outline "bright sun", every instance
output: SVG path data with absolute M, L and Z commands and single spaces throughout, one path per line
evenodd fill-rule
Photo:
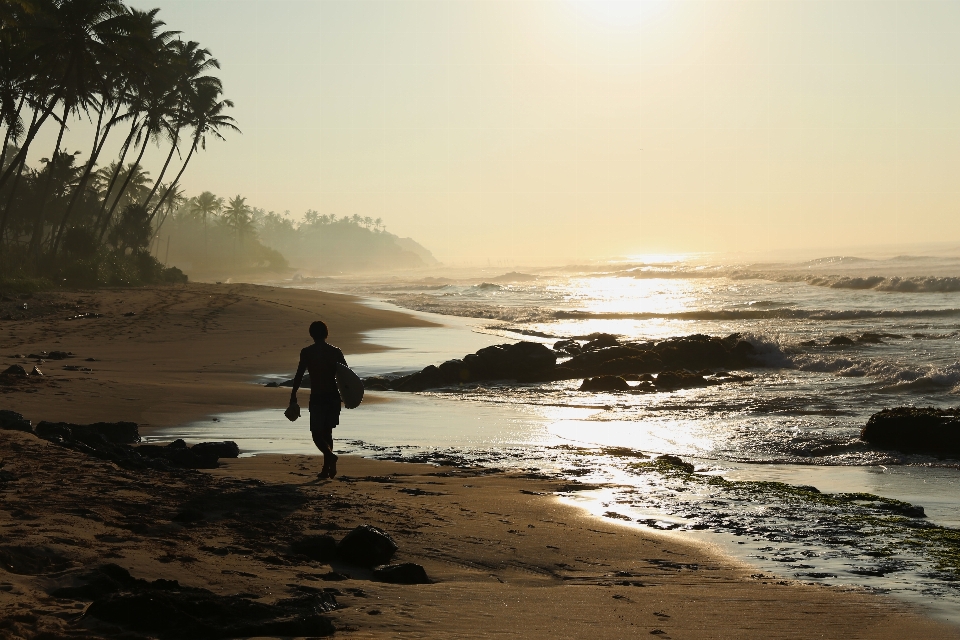
M 571 4 L 581 13 L 588 18 L 607 25 L 620 27 L 633 25 L 640 22 L 643 11 L 644 2 L 650 2 L 646 0 L 566 0 Z

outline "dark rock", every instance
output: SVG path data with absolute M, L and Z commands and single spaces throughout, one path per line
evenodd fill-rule
M 875 333 L 871 333 L 867 332 L 862 334 L 858 336 L 856 342 L 860 343 L 873 344 L 882 344 L 882 335 Z
M 587 351 L 572 358 L 563 364 L 564 367 L 574 371 L 582 372 L 584 377 L 599 373 L 598 369 L 605 364 L 617 360 L 628 360 L 636 358 L 655 359 L 655 363 L 651 371 L 644 370 L 640 371 L 626 371 L 622 373 L 635 373 L 654 372 L 659 370 L 660 361 L 658 355 L 643 351 L 631 346 L 616 346 L 597 350 Z
M 624 378 L 618 376 L 606 375 L 593 378 L 588 378 L 584 380 L 579 389 L 581 391 L 592 391 L 596 392 L 613 391 L 630 391 L 631 387 Z
M 295 554 L 304 556 L 312 560 L 320 562 L 328 562 L 336 557 L 337 553 L 337 542 L 331 535 L 311 535 L 300 539 L 291 544 L 291 552 Z
M 179 438 L 165 446 L 169 449 L 186 449 L 188 448 L 187 444 L 185 440 L 181 438 Z
M 403 391 L 417 391 L 470 381 L 491 380 L 529 380 L 549 378 L 548 372 L 554 370 L 557 354 L 543 344 L 531 342 L 514 343 L 490 346 L 468 355 L 461 360 L 449 360 L 438 367 L 431 365 L 416 373 L 396 379 L 390 384 L 393 389 Z
M 812 347 L 817 345 L 817 342 L 814 340 L 809 340 L 807 341 L 799 342 L 800 346 L 808 347 Z
M 25 369 L 21 365 L 15 364 L 10 366 L 1 373 L 0 374 L 5 376 L 23 378 L 27 377 L 27 373 Z
M 444 385 L 443 377 L 438 367 L 431 365 L 426 367 L 420 372 L 399 378 L 393 382 L 392 386 L 395 390 L 414 392 L 442 386 Z
M 587 337 L 589 341 L 580 348 L 584 351 L 591 351 L 616 346 L 620 343 L 617 337 L 613 335 L 604 333 L 596 333 Z
M 20 414 L 13 411 L 5 410 L 0 410 L 0 429 L 5 430 L 12 430 L 32 433 L 32 426 L 30 421 L 26 419 Z
M 192 639 L 270 636 L 328 636 L 334 633 L 333 623 L 321 614 L 334 610 L 338 606 L 333 593 L 315 592 L 281 600 L 272 605 L 259 602 L 243 596 L 220 596 L 205 589 L 182 586 L 176 581 L 162 579 L 151 582 L 131 577 L 127 571 L 115 565 L 107 565 L 86 574 L 79 585 L 55 589 L 52 593 L 55 597 L 93 601 L 84 613 L 84 624 L 94 626 L 100 621 L 119 626 L 124 630 L 161 638 L 179 638 Z
M 41 421 L 36 428 L 36 432 L 39 437 L 49 439 L 54 436 L 81 441 L 91 445 L 102 442 L 117 444 L 130 444 L 140 442 L 140 437 L 137 424 L 132 422 L 120 422 L 110 423 L 100 422 L 87 425 L 82 425 L 62 422 L 56 423 Z
M 153 445 L 141 445 L 134 450 L 141 456 L 148 459 L 160 459 L 175 467 L 198 469 L 211 469 L 219 467 L 217 451 L 192 448 L 187 448 L 184 442 L 182 446 L 176 441 L 167 446 Z
M 661 370 L 662 363 L 656 354 L 648 352 L 637 352 L 641 355 L 613 359 L 603 363 L 596 367 L 595 371 L 600 374 L 609 375 L 643 374 L 650 374 Z
M 56 351 L 51 351 L 45 358 L 55 360 L 60 360 L 74 357 L 74 354 L 72 352 Z
M 220 442 L 204 442 L 194 445 L 191 450 L 201 455 L 214 455 L 219 458 L 238 458 L 240 450 L 236 442 L 232 441 L 222 441 Z
M 686 371 L 678 370 L 676 371 L 667 371 L 663 372 L 658 375 L 654 384 L 658 389 L 673 390 L 705 386 L 709 383 L 702 376 Z
M 337 545 L 337 556 L 346 562 L 357 565 L 370 568 L 388 563 L 398 548 L 396 544 L 388 534 L 379 528 L 369 525 L 360 525 L 348 533 Z
M 432 584 L 425 570 L 421 565 L 413 563 L 404 563 L 402 564 L 384 565 L 374 569 L 372 575 L 373 580 L 395 584 Z
M 847 346 L 855 344 L 855 341 L 848 337 L 844 336 L 836 336 L 830 340 L 828 344 L 832 346 Z
M 470 381 L 471 375 L 470 371 L 461 359 L 450 359 L 437 367 L 443 380 L 454 382 L 458 381 L 462 382 L 466 382 Z
M 899 407 L 880 411 L 872 415 L 860 434 L 861 439 L 877 447 L 896 450 L 907 453 L 919 453 L 942 457 L 960 457 L 960 410 L 950 410 L 930 408 Z
M 267 382 L 264 386 L 268 388 L 277 388 L 281 385 L 276 381 Z
M 610 375 L 640 374 L 685 369 L 742 368 L 754 364 L 755 348 L 736 333 L 724 338 L 696 335 L 673 338 L 656 343 L 621 344 L 610 334 L 594 334 L 583 348 L 574 340 L 557 341 L 554 351 L 539 343 L 525 342 L 493 346 L 437 366 L 428 366 L 419 372 L 390 381 L 381 380 L 385 387 L 401 391 L 418 391 L 472 381 L 497 380 L 516 380 L 520 382 L 539 382 Z M 557 356 L 564 353 L 575 355 L 561 365 L 556 365 Z
M 571 356 L 578 355 L 582 350 L 580 343 L 573 339 L 559 340 L 553 345 L 553 349 L 559 353 Z

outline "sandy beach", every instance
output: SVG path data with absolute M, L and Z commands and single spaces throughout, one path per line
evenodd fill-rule
M 369 308 L 352 296 L 242 284 L 192 284 L 188 285 L 41 294 L 30 300 L 4 303 L 0 316 L 10 315 L 0 335 L 0 367 L 21 364 L 28 372 L 35 364 L 45 374 L 28 384 L 0 386 L 4 407 L 38 420 L 82 422 L 128 420 L 139 423 L 142 428 L 172 425 L 218 412 L 284 406 L 289 393 L 252 384 L 258 375 L 295 371 L 300 348 L 311 342 L 306 330 L 310 322 L 322 316 L 330 327 L 331 341 L 351 355 L 384 349 L 363 340 L 364 331 L 404 326 L 430 326 L 426 322 L 411 315 Z M 75 356 L 62 360 L 13 357 L 45 352 L 71 352 Z M 89 371 L 67 371 L 64 367 L 78 367 Z
M 591 515 L 556 498 L 561 483 L 532 474 L 342 458 L 338 479 L 318 482 L 319 456 L 269 455 L 221 461 L 219 470 L 132 471 L 17 431 L 0 431 L 2 471 L 0 514 L 0 637 L 173 637 L 160 632 L 106 623 L 89 615 L 90 594 L 58 591 L 89 584 L 95 568 L 112 562 L 142 581 L 175 580 L 182 586 L 269 606 L 309 594 L 337 605 L 323 615 L 346 637 L 617 637 L 653 635 L 666 638 L 957 638 L 960 632 L 892 599 L 856 590 L 805 584 L 762 574 L 705 547 Z M 332 341 L 350 355 L 382 348 L 363 341 L 364 330 L 429 324 L 411 315 L 373 309 L 350 296 L 261 286 L 192 284 L 185 286 L 46 294 L 29 301 L 26 311 L 4 302 L 0 363 L 31 368 L 40 352 L 73 351 L 73 358 L 36 363 L 45 375 L 2 385 L 2 406 L 34 421 L 135 421 L 145 431 L 223 412 L 283 406 L 288 391 L 252 385 L 257 375 L 292 371 L 309 322 L 320 317 L 329 323 Z M 330 535 L 337 540 L 362 523 L 387 531 L 400 547 L 393 561 L 422 564 L 433 584 L 397 585 L 372 580 L 371 571 L 342 563 L 313 561 L 295 549 L 306 536 Z

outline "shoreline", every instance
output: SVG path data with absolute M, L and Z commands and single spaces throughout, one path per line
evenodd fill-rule
M 319 469 L 318 456 L 266 454 L 224 462 L 220 470 L 199 474 L 151 474 L 147 484 L 137 475 L 23 435 L 0 431 L 8 470 L 18 478 L 0 486 L 8 496 L 15 489 L 21 503 L 33 494 L 38 517 L 29 525 L 12 509 L 7 531 L 34 547 L 53 550 L 79 568 L 115 561 L 141 579 L 171 578 L 221 594 L 260 590 L 272 597 L 271 585 L 331 586 L 362 590 L 367 596 L 343 595 L 347 607 L 331 614 L 339 626 L 358 637 L 383 637 L 400 632 L 458 637 L 517 632 L 534 637 L 616 636 L 639 631 L 670 637 L 797 637 L 797 629 L 815 629 L 817 637 L 897 637 L 920 630 L 943 637 L 960 637 L 958 630 L 901 601 L 845 588 L 813 586 L 750 574 L 750 566 L 715 547 L 636 527 L 626 527 L 562 502 L 554 495 L 559 482 L 510 473 L 344 457 L 338 482 L 318 483 L 309 477 Z M 342 327 L 354 329 L 351 339 L 337 342 L 348 354 L 389 348 L 365 342 L 359 326 L 436 326 L 421 317 L 367 307 L 351 296 L 275 288 L 238 285 L 193 286 L 193 308 L 204 308 L 196 298 L 218 297 L 211 323 L 171 329 L 188 313 L 175 310 L 184 300 L 139 316 L 103 315 L 111 320 L 84 330 L 57 318 L 39 319 L 36 331 L 61 348 L 101 346 L 118 372 L 124 349 L 117 343 L 138 319 L 155 313 L 153 336 L 172 330 L 152 355 L 198 363 L 222 346 L 259 332 L 249 327 L 250 316 L 263 323 L 282 321 L 289 329 L 258 343 L 257 361 L 237 363 L 236 370 L 286 362 L 278 344 L 297 339 L 318 306 L 337 306 Z M 345 583 L 324 581 L 323 567 L 309 566 L 289 554 L 290 535 L 345 531 L 325 514 L 335 512 L 348 521 L 364 521 L 389 529 L 401 544 L 401 560 L 421 563 L 438 583 L 407 588 L 375 583 L 358 573 Z M 235 528 L 221 526 L 222 516 L 208 517 L 192 527 L 175 523 L 176 509 L 210 488 L 204 476 L 230 487 L 253 479 L 272 489 L 310 495 L 273 524 L 286 533 L 271 528 L 241 542 Z M 274 390 L 254 391 L 246 373 L 221 369 L 197 378 L 192 402 L 161 411 L 148 405 L 141 413 L 154 419 L 146 428 L 183 423 L 218 413 L 277 406 Z M 4 393 L 4 405 L 35 421 L 58 417 L 75 423 L 122 419 L 123 393 L 149 386 L 131 381 L 84 403 L 56 392 L 69 386 L 58 372 L 36 393 Z M 94 510 L 105 489 L 135 492 L 161 506 L 153 522 L 142 523 L 156 540 L 122 524 L 132 516 L 114 502 L 108 507 L 118 514 L 92 526 L 89 518 L 55 506 L 67 497 Z M 33 612 L 50 605 L 41 585 L 50 578 L 14 574 L 11 590 L 0 590 L 0 602 L 18 606 L 34 598 Z M 77 482 L 49 505 L 41 501 L 63 479 L 64 466 Z M 181 393 L 181 386 L 164 382 L 177 374 L 169 365 L 153 384 L 157 393 Z M 211 538 L 223 549 L 231 537 L 236 548 L 260 547 L 250 554 L 204 550 Z M 66 462 L 56 474 L 36 474 L 52 455 Z M 129 289 L 103 295 L 99 308 L 110 309 L 111 295 L 131 298 Z M 77 393 L 97 377 L 69 378 Z M 400 602 L 371 615 L 373 598 L 379 603 Z M 141 360 L 124 362 L 128 373 Z M 184 475 L 200 477 L 196 487 Z M 335 504 L 350 503 L 349 514 Z M 301 292 L 291 301 L 284 292 Z M 22 396 L 21 406 L 9 401 Z

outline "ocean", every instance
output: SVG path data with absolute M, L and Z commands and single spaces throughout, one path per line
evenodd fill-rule
M 553 268 L 441 270 L 375 277 L 297 277 L 277 284 L 356 294 L 375 306 L 405 309 L 443 323 L 443 327 L 372 331 L 365 339 L 391 349 L 347 359 L 361 376 L 397 376 L 473 352 L 487 345 L 525 340 L 547 344 L 608 333 L 629 341 L 655 341 L 692 334 L 737 335 L 755 345 L 754 365 L 737 372 L 750 380 L 676 391 L 599 393 L 579 391 L 580 380 L 527 384 L 492 382 L 465 384 L 417 393 L 381 392 L 392 401 L 345 411 L 336 435 L 339 450 L 390 459 L 474 464 L 566 478 L 570 484 L 563 498 L 604 517 L 716 545 L 767 574 L 800 581 L 859 586 L 922 603 L 940 616 L 960 622 L 960 461 L 879 450 L 859 440 L 860 431 L 872 413 L 897 406 L 957 407 L 960 387 L 960 257 L 900 256 L 883 259 L 832 257 L 800 263 L 734 264 L 706 256 L 672 256 Z M 151 439 L 233 439 L 247 452 L 315 453 L 305 428 L 285 422 L 279 410 L 230 414 L 152 434 Z M 296 362 L 288 372 L 265 372 L 251 384 L 290 378 Z M 662 458 L 676 455 L 695 471 Z M 842 335 L 853 344 L 829 344 Z M 910 505 L 922 505 L 922 519 Z

